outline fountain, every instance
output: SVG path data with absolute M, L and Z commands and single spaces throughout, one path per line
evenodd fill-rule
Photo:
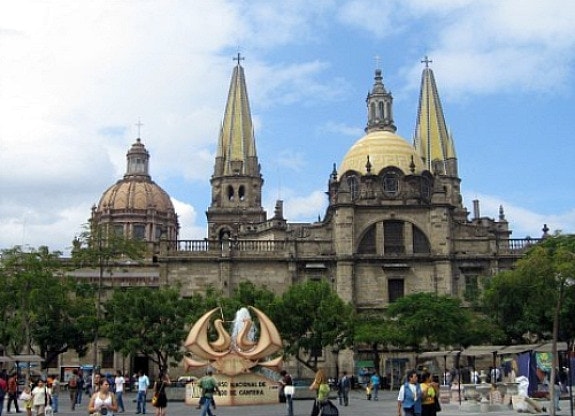
M 282 349 L 282 341 L 275 326 L 263 312 L 253 307 L 239 309 L 233 322 L 231 336 L 224 327 L 224 319 L 216 318 L 212 323 L 211 319 L 221 308 L 216 308 L 203 315 L 193 326 L 185 342 L 185 346 L 189 353 L 184 359 L 187 369 L 213 368 L 222 395 L 215 397 L 217 405 L 265 404 L 278 403 L 278 382 L 269 376 L 281 368 L 282 356 L 268 359 Z M 201 392 L 197 384 L 191 383 L 186 386 L 186 405 L 197 405 Z M 210 340 L 208 333 L 211 325 L 218 334 L 217 340 Z M 251 317 L 250 310 L 256 315 L 259 323 L 259 331 L 254 325 Z

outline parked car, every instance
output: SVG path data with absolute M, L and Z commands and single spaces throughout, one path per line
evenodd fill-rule
M 185 387 L 185 385 L 191 382 L 195 382 L 198 381 L 198 378 L 193 376 L 181 376 L 174 382 L 173 383 L 174 386 L 179 387 Z
M 295 390 L 293 399 L 296 400 L 316 399 L 316 390 L 310 390 L 309 387 L 313 382 L 313 378 L 298 378 L 293 379 L 293 383 Z M 333 399 L 337 398 L 337 392 L 330 389 L 329 398 Z

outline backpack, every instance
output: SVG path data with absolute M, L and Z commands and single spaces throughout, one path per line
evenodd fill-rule
M 77 386 L 77 379 L 75 375 L 71 377 L 68 382 L 68 387 L 71 388 L 76 388 Z

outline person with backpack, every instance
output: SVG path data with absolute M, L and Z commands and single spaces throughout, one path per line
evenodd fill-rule
M 200 416 L 214 416 L 210 408 L 213 398 L 215 391 L 221 396 L 221 392 L 218 386 L 218 382 L 216 380 L 213 376 L 212 370 L 208 369 L 205 376 L 200 379 L 198 383 L 199 386 L 202 390 L 203 407 Z

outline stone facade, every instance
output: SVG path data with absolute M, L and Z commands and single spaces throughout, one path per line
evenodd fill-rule
M 423 72 L 416 133 L 412 144 L 395 134 L 391 95 L 384 87 L 380 69 L 376 70 L 373 87 L 367 98 L 367 133 L 351 147 L 337 170 L 335 165 L 327 180 L 326 192 L 330 204 L 323 218 L 314 223 L 290 223 L 283 216 L 283 202 L 278 200 L 273 217 L 269 220 L 261 205 L 263 181 L 256 152 L 244 71 L 239 63 L 234 69 L 212 176 L 212 202 L 207 211 L 208 239 L 195 241 L 182 241 L 167 237 L 161 239 L 155 250 L 155 266 L 159 285 L 181 284 L 183 295 L 202 292 L 210 285 L 230 295 L 240 282 L 249 281 L 280 294 L 293 284 L 310 279 L 326 279 L 343 300 L 351 302 L 359 312 L 382 309 L 399 297 L 418 292 L 431 292 L 469 299 L 481 285 L 482 279 L 512 266 L 529 241 L 510 239 L 511 232 L 502 207 L 497 220 L 479 216 L 479 203 L 475 201 L 472 218 L 462 203 L 454 141 L 448 133 L 432 70 L 426 67 Z M 339 368 L 353 373 L 354 354 L 348 351 L 339 354 Z M 333 355 L 327 351 L 328 366 Z

